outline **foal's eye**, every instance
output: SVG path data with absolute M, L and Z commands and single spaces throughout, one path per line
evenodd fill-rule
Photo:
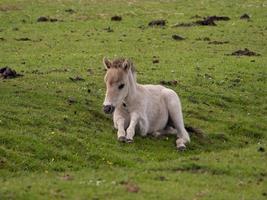
M 119 89 L 121 90 L 125 85 L 126 84 L 120 84 L 118 88 Z

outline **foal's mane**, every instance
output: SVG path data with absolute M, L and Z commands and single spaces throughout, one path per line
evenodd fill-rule
M 128 59 L 124 58 L 118 58 L 112 61 L 111 69 L 112 68 L 122 68 L 122 70 L 124 66 L 123 65 L 126 61 L 130 67 L 131 65 L 131 71 L 134 75 L 136 71 L 132 61 Z

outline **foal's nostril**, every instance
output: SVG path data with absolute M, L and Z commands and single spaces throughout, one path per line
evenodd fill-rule
M 107 114 L 110 114 L 114 112 L 115 108 L 114 106 L 110 105 L 106 105 L 103 107 L 103 111 Z

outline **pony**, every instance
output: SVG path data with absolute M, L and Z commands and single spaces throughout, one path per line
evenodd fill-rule
M 103 111 L 107 114 L 113 114 L 113 118 L 114 126 L 117 130 L 117 139 L 121 142 L 132 143 L 136 132 L 143 136 L 150 134 L 157 137 L 164 134 L 176 134 L 177 136 L 176 145 L 177 149 L 182 151 L 186 149 L 186 143 L 190 143 L 190 137 L 184 126 L 181 104 L 180 100 L 176 92 L 161 85 L 143 85 L 136 82 L 136 73 L 134 65 L 130 60 L 123 58 L 118 58 L 112 61 L 104 57 L 103 62 L 106 69 L 106 73 L 104 79 L 106 86 L 106 90 L 105 99 L 103 105 Z

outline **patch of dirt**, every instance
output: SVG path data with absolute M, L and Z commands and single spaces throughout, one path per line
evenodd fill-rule
M 140 189 L 137 185 L 128 181 L 121 181 L 120 184 L 125 186 L 126 190 L 127 191 L 133 193 L 138 193 Z
M 231 19 L 229 17 L 225 16 L 218 16 L 214 15 L 216 16 L 210 16 L 203 18 L 206 19 L 210 19 L 216 21 L 228 21 Z
M 192 126 L 186 125 L 185 124 L 185 128 L 189 133 L 190 135 L 194 134 L 195 135 L 198 137 L 203 138 L 205 137 L 205 133 L 200 129 Z
M 7 5 L 0 5 L 0 11 L 6 12 L 9 11 L 14 11 L 19 10 L 21 9 L 17 6 L 15 5 L 11 5 L 5 4 Z
M 158 26 L 162 27 L 166 25 L 166 20 L 160 19 L 158 20 L 153 20 L 148 23 L 148 26 L 153 27 L 154 26 Z
M 250 18 L 250 16 L 246 13 L 242 15 L 241 14 L 240 19 L 245 20 L 249 20 Z
M 31 39 L 27 37 L 23 37 L 25 38 L 17 38 L 14 40 L 19 41 L 31 41 Z
M 66 9 L 65 12 L 67 12 L 71 14 L 75 13 L 76 11 L 74 9 L 68 8 L 70 9 Z
M 19 74 L 14 70 L 8 67 L 3 67 L 1 68 L 0 69 L 0 78 L 6 79 L 10 79 L 22 76 L 24 75 L 20 74 Z
M 175 86 L 178 84 L 178 81 L 176 80 L 164 81 L 166 80 L 161 80 L 160 83 L 162 85 Z
M 236 56 L 259 56 L 261 55 L 257 53 L 249 50 L 250 49 L 245 48 L 244 50 L 238 50 L 234 52 L 231 54 L 229 55 Z
M 179 167 L 171 168 L 167 168 L 161 169 L 163 168 L 157 169 L 152 169 L 152 171 L 163 171 L 180 172 L 186 172 L 195 174 L 199 174 L 208 173 L 212 175 L 223 175 L 227 174 L 227 171 L 220 170 L 218 169 L 210 168 L 206 166 L 203 166 L 193 163 L 192 164 Z
M 77 76 L 75 77 L 69 77 L 70 80 L 74 82 L 81 81 L 85 81 L 85 79 L 81 77 Z
M 230 42 L 226 41 L 212 41 L 207 44 L 210 44 L 219 45 L 223 44 L 227 44 Z
M 201 20 L 198 20 L 194 22 L 188 23 L 180 23 L 173 26 L 176 27 L 188 27 L 200 25 L 203 26 L 214 26 L 218 25 L 214 22 L 217 21 L 226 21 L 230 20 L 230 18 L 226 16 L 219 16 L 213 15 L 215 16 L 209 16 L 205 17 Z
M 122 17 L 117 15 L 111 17 L 111 21 L 121 21 L 122 19 Z
M 55 22 L 60 21 L 58 19 L 54 18 L 52 18 L 44 16 L 40 16 L 37 20 L 37 22 Z
M 230 20 L 230 18 L 226 16 L 218 16 L 214 15 L 216 16 L 211 16 L 205 17 L 203 20 L 199 20 L 195 22 L 196 24 L 206 26 L 216 26 L 215 20 L 216 21 L 226 21 Z
M 204 18 L 206 19 L 196 21 L 195 23 L 196 25 L 209 26 L 216 26 L 217 25 L 212 18 Z
M 178 41 L 183 40 L 184 40 L 186 39 L 176 34 L 172 35 L 172 37 L 173 39 Z

